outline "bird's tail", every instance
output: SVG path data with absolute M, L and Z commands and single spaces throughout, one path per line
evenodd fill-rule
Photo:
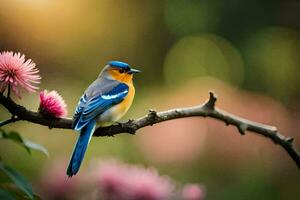
M 67 174 L 70 178 L 78 172 L 84 157 L 86 150 L 94 131 L 96 124 L 96 122 L 97 121 L 93 120 L 90 122 L 85 126 L 81 129 L 80 134 L 77 140 L 77 142 L 73 151 L 69 165 L 67 169 Z

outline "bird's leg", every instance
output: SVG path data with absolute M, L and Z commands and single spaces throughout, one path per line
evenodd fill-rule
M 114 133 L 113 135 L 112 132 L 113 125 L 109 127 L 108 132 L 108 136 L 110 137 L 114 137 Z
M 123 124 L 125 123 L 119 122 L 114 122 L 109 128 L 108 133 L 110 134 L 107 134 L 111 137 L 114 137 L 114 133 L 113 135 L 112 130 L 114 127 L 115 126 L 120 126 L 122 130 L 123 126 L 124 128 Z
M 121 122 L 115 122 L 115 125 L 120 126 L 123 128 L 123 123 Z

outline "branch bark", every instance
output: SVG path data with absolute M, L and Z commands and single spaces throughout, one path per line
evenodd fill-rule
M 255 122 L 233 115 L 215 107 L 215 103 L 217 99 L 213 92 L 209 92 L 209 99 L 203 104 L 196 106 L 184 108 L 178 108 L 160 112 L 156 112 L 155 110 L 149 110 L 148 114 L 140 118 L 134 120 L 130 120 L 125 123 L 120 123 L 106 127 L 100 127 L 96 129 L 93 136 L 99 137 L 100 136 L 112 136 L 122 133 L 135 134 L 137 130 L 147 126 L 151 126 L 158 123 L 174 119 L 189 117 L 210 117 L 225 122 L 226 125 L 232 125 L 236 127 L 241 135 L 244 135 L 248 131 L 265 136 L 270 139 L 276 144 L 280 145 L 286 151 L 296 164 L 300 171 L 300 153 L 293 147 L 293 138 L 289 137 L 286 137 L 279 132 L 276 127 L 270 126 Z M 40 114 L 40 113 L 29 110 L 22 106 L 15 103 L 10 97 L 6 97 L 2 94 L 0 94 L 0 103 L 12 114 L 12 118 L 0 124 L 0 127 L 16 121 L 23 120 L 42 125 L 47 126 L 50 128 L 55 128 L 72 129 L 73 120 L 69 118 L 54 119 L 48 118 Z

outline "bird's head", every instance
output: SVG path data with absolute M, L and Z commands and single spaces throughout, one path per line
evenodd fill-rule
M 102 71 L 100 75 L 101 76 L 105 78 L 106 78 L 119 81 L 122 82 L 128 82 L 132 80 L 133 76 L 133 74 L 138 73 L 142 72 L 141 71 L 136 69 L 131 68 L 129 64 L 123 62 L 117 61 L 109 61 Z

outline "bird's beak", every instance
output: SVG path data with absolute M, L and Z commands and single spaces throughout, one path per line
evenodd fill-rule
M 140 73 L 142 71 L 135 69 L 129 69 L 131 70 L 127 73 L 132 74 Z

